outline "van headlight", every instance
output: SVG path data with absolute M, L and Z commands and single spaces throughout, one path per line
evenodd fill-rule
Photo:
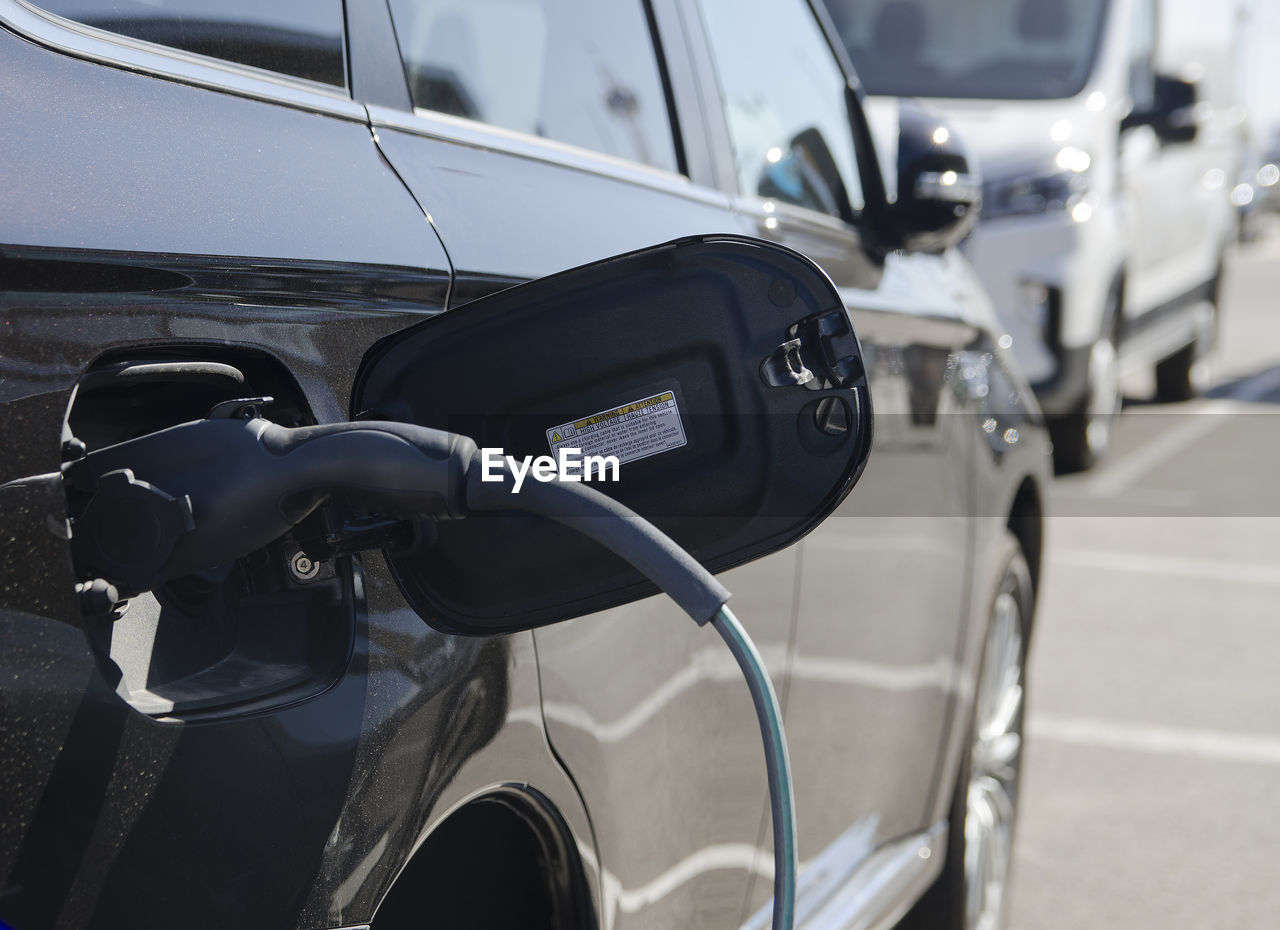
M 1090 194 L 1090 175 L 1092 159 L 1088 152 L 1071 145 L 1061 149 L 1048 164 L 1034 170 L 1015 175 L 989 179 L 984 186 L 982 219 L 988 220 L 1001 217 L 1066 212 L 1079 222 L 1087 220 L 1092 211 Z M 1087 205 L 1089 209 L 1077 209 Z

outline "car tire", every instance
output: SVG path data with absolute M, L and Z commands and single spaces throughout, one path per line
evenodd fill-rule
M 1193 399 L 1208 390 L 1211 379 L 1208 357 L 1213 347 L 1217 321 L 1216 295 L 1215 302 L 1201 305 L 1202 309 L 1197 311 L 1196 334 L 1193 341 L 1173 355 L 1157 364 L 1155 369 L 1156 397 L 1160 402 L 1181 402 Z
M 1020 783 L 1024 713 L 1025 666 L 1034 598 L 1030 569 L 1015 537 L 1006 532 L 1000 579 L 991 603 L 969 730 L 968 750 L 963 757 L 951 805 L 946 859 L 941 874 L 899 926 L 899 930 L 1001 930 L 1007 923 L 1007 891 L 1012 862 L 1012 845 Z
M 1110 448 L 1116 420 L 1123 405 L 1119 382 L 1119 362 L 1117 346 L 1113 335 L 1108 333 L 1101 336 L 1090 349 L 1086 394 L 1076 409 L 1068 414 L 1052 419 L 1049 424 L 1054 448 L 1054 464 L 1060 474 L 1090 469 L 1104 457 Z

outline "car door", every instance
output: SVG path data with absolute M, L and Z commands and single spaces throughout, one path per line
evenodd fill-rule
M 513 283 L 683 236 L 739 230 L 726 196 L 712 186 L 697 97 L 678 33 L 657 33 L 641 0 L 578 0 L 561 4 L 531 0 L 393 0 L 389 6 L 410 89 L 399 106 L 388 96 L 369 106 L 380 149 L 434 220 L 456 272 L 451 307 Z M 750 874 L 762 869 L 757 848 L 767 792 L 753 707 L 731 656 L 661 597 L 536 631 L 547 734 L 591 810 L 602 876 L 601 901 L 605 926 L 735 926 L 740 919 Z M 746 609 L 744 623 L 776 668 L 786 650 L 797 571 L 797 552 L 794 547 L 727 573 L 723 580 Z M 609 401 L 625 405 L 657 390 L 638 375 L 632 388 Z
M 882 266 L 871 258 L 859 160 L 842 66 L 805 0 L 700 0 L 701 22 L 713 61 L 737 184 L 734 205 L 745 231 L 796 247 L 825 267 L 841 290 L 864 350 L 875 411 L 875 448 L 858 492 L 801 543 L 797 622 L 788 655 L 785 711 L 798 795 L 804 920 L 833 907 L 861 881 L 881 892 L 888 879 L 921 882 L 930 868 L 914 847 L 928 844 L 941 814 L 935 803 L 945 762 L 967 593 L 971 526 L 967 490 L 971 430 L 953 388 L 958 360 L 977 335 L 967 316 L 979 293 L 961 258 L 947 255 L 890 255 Z M 876 850 L 886 856 L 903 837 L 907 854 L 872 880 L 858 870 Z M 755 904 L 767 898 L 767 883 L 756 883 Z

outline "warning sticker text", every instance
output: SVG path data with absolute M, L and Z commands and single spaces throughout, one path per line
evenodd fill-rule
M 621 464 L 685 446 L 687 441 L 674 392 L 667 391 L 555 426 L 546 431 L 547 441 L 553 453 L 562 447 L 580 449 L 584 455 L 602 456 L 615 455 Z

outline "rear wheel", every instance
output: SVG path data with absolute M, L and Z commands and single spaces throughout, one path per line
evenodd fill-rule
M 1108 333 L 1100 337 L 1091 347 L 1088 365 L 1087 391 L 1077 410 L 1050 421 L 1056 469 L 1060 472 L 1071 472 L 1089 469 L 1104 457 L 1111 445 L 1114 423 L 1121 409 L 1122 403 L 1119 380 L 1119 362 L 1117 348 L 1113 336 Z
M 1033 599 L 1031 575 L 1018 542 L 1007 533 L 1000 582 L 992 602 L 976 690 L 968 751 L 964 758 L 952 802 L 946 862 L 938 879 L 899 927 L 904 930 L 1000 930 L 1007 922 L 1007 893 L 1020 780 L 1024 711 L 1025 663 Z

